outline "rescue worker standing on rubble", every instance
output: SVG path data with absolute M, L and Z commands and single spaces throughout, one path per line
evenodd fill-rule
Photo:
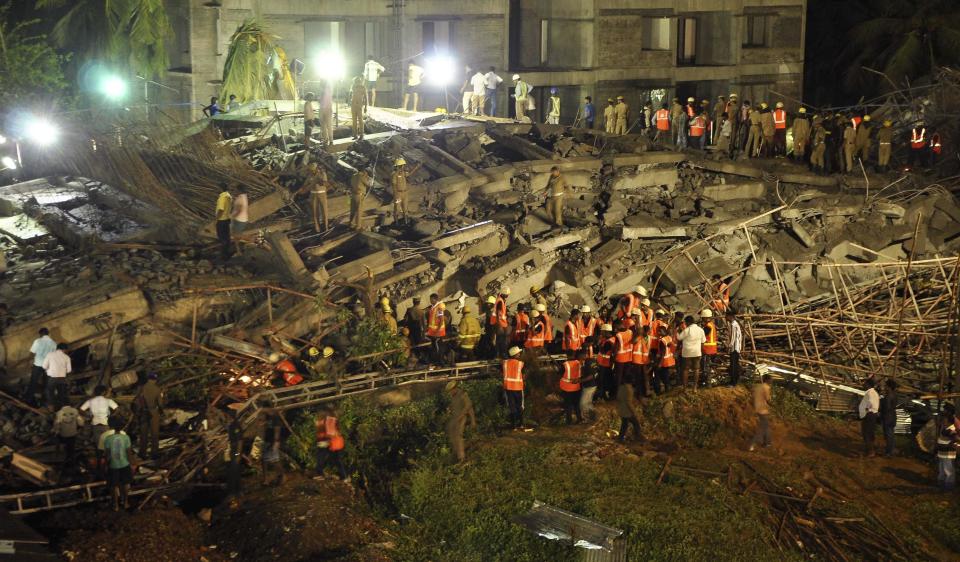
M 548 114 L 546 121 L 547 124 L 558 125 L 559 123 L 561 111 L 561 102 L 557 88 L 553 87 L 550 91 Z
M 912 168 L 918 160 L 921 166 L 927 165 L 927 149 L 928 139 L 926 126 L 922 121 L 918 121 L 911 129 L 910 149 L 908 163 L 908 170 Z
M 376 107 L 376 102 L 377 92 L 376 88 L 377 82 L 380 76 L 386 69 L 378 62 L 374 59 L 373 55 L 369 55 L 363 69 L 363 77 L 366 82 L 367 90 L 369 97 L 367 104 L 371 107 Z
M 317 121 L 315 108 L 314 106 L 315 94 L 309 91 L 304 97 L 304 106 L 303 110 L 304 124 L 304 146 L 309 152 L 311 145 L 313 129 Z
M 629 120 L 630 116 L 629 107 L 625 101 L 623 96 L 617 96 L 617 105 L 615 106 L 616 126 L 614 134 L 619 135 L 623 135 L 627 134 L 629 127 Z
M 805 157 L 806 148 L 809 143 L 811 130 L 809 121 L 806 115 L 806 108 L 802 107 L 798 111 L 798 115 L 794 120 L 792 125 L 793 139 L 793 158 L 798 161 L 803 161 Z
M 751 108 L 748 115 L 749 125 L 749 131 L 744 150 L 747 158 L 754 158 L 759 156 L 760 147 L 762 142 L 762 121 L 760 112 Z
M 656 131 L 653 141 L 656 143 L 665 141 L 670 139 L 671 133 L 670 129 L 671 125 L 670 115 L 665 102 L 661 108 L 654 113 L 654 120 Z
M 773 150 L 774 156 L 779 157 L 785 157 L 787 152 L 786 143 L 787 115 L 783 102 L 777 102 L 773 114 L 774 127 Z
M 463 360 L 471 360 L 475 359 L 475 349 L 480 338 L 481 332 L 481 328 L 479 320 L 472 313 L 472 308 L 468 305 L 463 307 L 461 320 L 458 326 L 458 332 L 459 354 Z
M 509 418 L 512 429 L 517 430 L 523 430 L 524 390 L 524 376 L 523 371 L 524 363 L 519 358 L 521 351 L 519 347 L 514 346 L 508 350 L 509 358 L 502 361 L 503 386 L 509 414 Z
M 512 78 L 515 85 L 514 91 L 515 105 L 515 117 L 518 122 L 523 122 L 526 115 L 528 101 L 528 97 L 530 93 L 530 85 L 521 79 L 520 74 L 514 74 Z
M 321 232 L 320 221 L 321 213 L 323 221 L 323 231 L 329 230 L 329 217 L 327 193 L 327 189 L 329 184 L 327 176 L 326 169 L 318 167 L 317 163 L 310 163 L 308 167 L 308 176 L 307 181 L 310 185 L 311 203 L 315 232 Z
M 864 115 L 860 124 L 856 129 L 855 146 L 855 158 L 858 158 L 865 167 L 867 163 L 872 145 L 872 130 L 871 115 Z
M 555 227 L 564 227 L 563 220 L 564 200 L 566 189 L 566 184 L 557 166 L 553 166 L 550 172 L 550 176 L 547 186 L 547 193 L 546 212 L 551 218 Z
M 394 205 L 394 221 L 407 220 L 408 204 L 408 177 L 418 171 L 421 165 L 418 162 L 409 172 L 406 168 L 406 161 L 402 156 L 396 159 L 394 169 L 391 178 L 391 186 L 393 191 Z
M 507 301 L 511 292 L 509 287 L 504 286 L 499 291 L 494 301 L 494 316 L 495 324 L 490 325 L 495 333 L 495 345 L 496 357 L 501 358 L 506 358 L 509 345 L 509 317 Z
M 364 118 L 367 111 L 367 91 L 363 81 L 362 77 L 358 76 L 354 78 L 351 90 L 351 109 L 353 138 L 362 140 L 364 135 L 365 129 Z
M 363 203 L 367 193 L 372 185 L 372 180 L 365 170 L 360 170 L 351 177 L 350 223 L 352 228 L 356 231 L 363 231 L 362 219 L 363 211 Z
M 333 143 L 333 135 L 335 126 L 334 121 L 334 112 L 333 87 L 329 82 L 325 82 L 323 88 L 319 102 L 319 119 L 321 131 L 321 139 L 324 145 L 328 147 Z
M 854 160 L 854 156 L 856 149 L 856 141 L 857 133 L 850 122 L 845 123 L 842 137 L 843 141 L 844 167 L 843 172 L 849 173 L 853 171 Z
M 762 101 L 760 114 L 761 120 L 761 128 L 763 140 L 761 144 L 760 155 L 764 157 L 770 157 L 773 152 L 774 143 L 775 127 L 774 116 L 768 105 Z
M 891 120 L 885 120 L 882 127 L 877 131 L 878 151 L 878 165 L 879 171 L 884 172 L 889 171 L 889 165 L 892 149 L 892 143 L 894 132 Z
M 422 82 L 425 71 L 422 67 L 417 64 L 417 59 L 413 59 L 408 65 L 407 72 L 407 87 L 403 97 L 403 110 L 406 111 L 412 94 L 413 100 L 412 111 L 417 113 L 419 106 L 420 94 L 422 87 Z
M 151 450 L 150 458 L 156 459 L 159 455 L 159 430 L 163 407 L 163 393 L 157 382 L 158 378 L 157 372 L 150 372 L 146 381 L 135 398 L 134 403 L 139 423 L 139 455 L 147 457 L 148 443 Z
M 468 418 L 472 429 L 477 430 L 477 424 L 474 409 L 471 401 L 466 392 L 457 381 L 450 381 L 445 386 L 446 391 L 450 393 L 451 400 L 450 405 L 450 416 L 445 427 L 447 435 L 451 448 L 459 464 L 465 461 L 465 454 L 463 437 Z
M 814 116 L 813 123 L 813 129 L 811 135 L 811 148 L 810 167 L 816 174 L 821 175 L 825 172 L 825 160 L 827 132 L 819 116 Z
M 609 134 L 614 134 L 616 127 L 616 114 L 615 101 L 612 97 L 607 99 L 608 104 L 604 111 L 604 122 L 605 132 Z

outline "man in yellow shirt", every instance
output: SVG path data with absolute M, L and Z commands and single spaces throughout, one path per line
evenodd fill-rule
M 221 192 L 217 199 L 215 211 L 217 237 L 221 245 L 221 258 L 225 261 L 230 258 L 231 242 L 231 221 L 233 197 L 227 184 L 223 183 L 221 186 Z

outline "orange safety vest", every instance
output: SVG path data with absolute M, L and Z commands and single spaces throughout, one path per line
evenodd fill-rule
M 911 135 L 911 149 L 921 149 L 925 147 L 926 143 L 925 128 L 919 129 L 919 134 L 917 128 L 913 128 Z
M 530 324 L 529 316 L 524 312 L 517 312 L 514 330 L 512 337 L 513 342 L 525 342 Z
M 661 354 L 659 365 L 662 368 L 674 367 L 676 363 L 675 352 L 676 345 L 670 336 L 664 336 L 661 340 L 660 344 Z
M 690 137 L 700 137 L 704 134 L 706 125 L 703 116 L 696 116 L 692 121 L 690 127 Z
M 323 418 L 318 418 L 316 424 L 316 437 L 318 444 L 327 444 L 330 451 L 338 451 L 343 449 L 345 444 L 344 439 L 339 430 L 337 418 L 333 416 L 326 416 Z
M 596 328 L 599 324 L 597 317 L 591 317 L 589 321 L 585 324 L 583 323 L 582 318 L 578 323 L 578 329 L 581 341 L 581 348 L 585 347 L 587 352 L 587 358 L 594 358 L 594 350 L 592 344 L 587 345 L 587 340 L 593 337 Z
M 446 335 L 445 316 L 444 311 L 440 309 L 439 302 L 429 309 L 428 316 L 428 328 L 426 334 L 430 337 L 445 337 Z
M 281 372 L 286 386 L 293 386 L 303 381 L 303 377 L 299 374 L 293 362 L 288 359 L 286 359 L 276 364 L 275 370 Z
M 495 316 L 491 318 L 491 321 L 495 321 L 501 328 L 505 328 L 508 326 L 507 313 L 507 306 L 505 301 L 502 297 L 498 296 L 494 306 Z
M 551 317 L 547 313 L 542 313 L 543 322 L 545 331 L 543 335 L 543 340 L 547 343 L 553 342 L 554 336 L 554 329 Z
M 613 361 L 616 363 L 629 363 L 632 358 L 632 342 L 633 334 L 630 330 L 616 333 L 617 351 Z
M 637 296 L 633 293 L 626 293 L 623 297 L 626 301 L 626 307 L 622 306 L 617 310 L 617 314 L 618 318 L 629 318 L 633 309 L 636 308 L 639 300 Z
M 562 349 L 565 351 L 576 351 L 580 349 L 582 344 L 582 339 L 577 326 L 574 322 L 568 320 L 565 325 L 564 330 L 564 334 L 562 344 Z
M 632 363 L 640 365 L 644 365 L 649 364 L 649 359 L 651 340 L 650 336 L 639 337 L 633 341 L 632 356 Z
M 776 129 L 786 129 L 786 111 L 783 109 L 777 109 L 773 112 L 774 114 L 774 121 Z
M 931 151 L 938 155 L 941 154 L 942 149 L 940 137 L 939 133 L 934 133 L 931 137 Z
M 641 310 L 641 326 L 651 326 L 655 319 L 655 312 L 651 308 L 646 311 Z
M 853 127 L 854 130 L 856 130 L 860 124 L 862 120 L 862 118 L 858 116 L 854 116 L 851 120 Z
M 597 357 L 597 365 L 604 367 L 612 367 L 612 362 L 611 358 L 612 354 L 612 350 L 615 343 L 616 339 L 612 337 L 600 342 Z
M 581 388 L 581 363 L 577 360 L 568 360 L 563 363 L 564 373 L 560 380 L 559 385 L 561 391 L 570 392 L 578 392 Z
M 712 320 L 705 323 L 706 327 L 710 328 L 709 333 L 706 337 L 706 341 L 702 346 L 702 352 L 706 355 L 717 355 L 717 340 L 716 325 Z
M 717 311 L 721 312 L 725 312 L 730 302 L 730 287 L 726 282 L 721 282 L 717 288 L 717 292 L 720 296 L 720 298 L 714 300 L 714 306 Z
M 656 111 L 655 116 L 656 128 L 661 131 L 668 131 L 670 128 L 670 120 L 669 111 L 665 109 L 661 109 Z
M 504 360 L 502 365 L 504 389 L 510 391 L 523 391 L 524 385 L 522 370 L 524 364 L 521 360 L 511 358 Z
M 524 343 L 524 348 L 540 348 L 544 347 L 544 343 L 543 322 L 538 322 L 531 325 L 527 332 L 526 339 Z

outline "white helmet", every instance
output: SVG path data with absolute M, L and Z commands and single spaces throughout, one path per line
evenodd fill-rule
M 591 313 L 592 311 L 591 307 L 589 305 L 585 305 L 580 308 L 581 313 L 586 314 Z
M 515 74 L 512 76 L 512 80 L 516 81 L 520 79 L 520 75 L 519 74 Z
M 539 303 L 535 305 L 535 310 L 542 313 L 547 311 L 546 306 L 546 305 L 542 303 Z
M 542 315 L 541 314 L 539 310 L 535 310 L 531 312 L 531 317 L 534 318 L 538 318 Z
M 651 305 L 651 301 L 647 298 L 643 298 L 645 299 L 642 299 L 641 304 L 645 306 L 649 306 Z
M 504 287 L 500 290 L 500 294 L 505 295 L 509 295 L 511 294 L 511 290 L 510 287 Z
M 280 353 L 274 352 L 268 356 L 268 361 L 271 363 L 276 363 L 280 361 L 281 357 Z
M 705 309 L 701 311 L 700 316 L 703 318 L 712 318 L 713 314 L 712 310 L 708 309 Z
M 640 316 L 642 313 L 641 309 L 637 308 L 633 308 L 631 311 L 631 315 L 636 316 Z
M 520 354 L 521 353 L 521 349 L 516 346 L 512 346 L 508 351 L 509 356 L 513 357 Z
M 635 292 L 639 294 L 640 296 L 644 297 L 648 296 L 648 292 L 646 288 L 641 285 L 639 285 L 635 288 Z

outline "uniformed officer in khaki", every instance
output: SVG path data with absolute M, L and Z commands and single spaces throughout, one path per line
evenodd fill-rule
M 362 77 L 357 76 L 354 79 L 351 91 L 351 107 L 353 139 L 363 139 L 364 133 L 364 117 L 367 110 L 367 89 L 363 82 Z
M 749 158 L 758 157 L 762 135 L 762 120 L 760 112 L 755 108 L 751 108 L 748 118 L 750 125 L 749 132 L 745 148 L 745 152 Z
M 843 145 L 843 151 L 845 166 L 844 171 L 850 173 L 853 169 L 854 155 L 856 148 L 856 131 L 852 126 L 850 121 L 846 122 L 842 137 Z
M 446 431 L 451 448 L 459 462 L 463 462 L 465 458 L 463 436 L 468 418 L 472 429 L 476 430 L 477 424 L 474 410 L 470 399 L 465 390 L 461 388 L 457 381 L 449 381 L 444 388 L 451 394 L 450 417 L 446 426 Z
M 604 110 L 604 116 L 605 132 L 612 135 L 616 129 L 616 111 L 615 106 L 616 102 L 612 97 L 607 99 L 608 105 Z
M 415 173 L 420 167 L 419 163 L 407 172 L 406 166 L 406 162 L 403 157 L 399 157 L 395 162 L 395 166 L 391 178 L 391 185 L 393 193 L 394 203 L 394 220 L 406 219 L 408 208 L 408 184 L 407 180 L 410 175 Z
M 352 176 L 351 181 L 351 201 L 350 220 L 351 228 L 360 232 L 363 228 L 362 222 L 363 206 L 363 202 L 367 192 L 372 184 L 372 180 L 365 170 L 361 170 Z
M 561 175 L 558 167 L 554 166 L 551 170 L 547 186 L 547 196 L 546 209 L 547 213 L 552 219 L 555 226 L 563 227 L 563 215 L 564 199 L 566 188 L 565 181 Z
M 815 172 L 820 173 L 824 172 L 825 163 L 826 141 L 827 132 L 819 116 L 814 116 L 813 121 L 813 127 L 811 145 L 811 158 L 810 162 Z
M 877 140 L 879 145 L 878 150 L 878 165 L 881 171 L 886 171 L 889 165 L 891 155 L 893 135 L 892 120 L 885 120 L 882 127 L 877 132 Z
M 328 182 L 326 171 L 324 168 L 319 168 L 316 163 L 311 163 L 308 167 L 309 176 L 307 181 L 311 184 L 310 194 L 313 220 L 316 232 L 321 232 L 320 223 L 320 217 L 322 213 L 323 227 L 323 231 L 329 230 L 329 218 L 327 194 Z
M 134 401 L 139 421 L 139 435 L 140 447 L 139 454 L 143 457 L 147 457 L 147 449 L 149 444 L 152 458 L 157 458 L 159 454 L 159 431 L 163 405 L 163 393 L 157 382 L 158 374 L 152 371 L 148 376 L 146 383 L 142 386 Z
M 627 133 L 629 126 L 629 106 L 625 102 L 623 96 L 617 96 L 617 105 L 615 106 L 616 126 L 614 133 L 618 135 L 624 135 Z
M 806 108 L 802 107 L 798 111 L 798 115 L 794 120 L 792 125 L 793 147 L 793 155 L 795 159 L 803 160 L 805 155 L 807 146 L 809 143 L 811 130 L 809 121 L 806 115 Z
M 873 130 L 871 120 L 871 116 L 868 114 L 863 116 L 861 123 L 856 130 L 854 159 L 859 158 L 863 164 L 867 163 L 872 146 L 872 134 Z

